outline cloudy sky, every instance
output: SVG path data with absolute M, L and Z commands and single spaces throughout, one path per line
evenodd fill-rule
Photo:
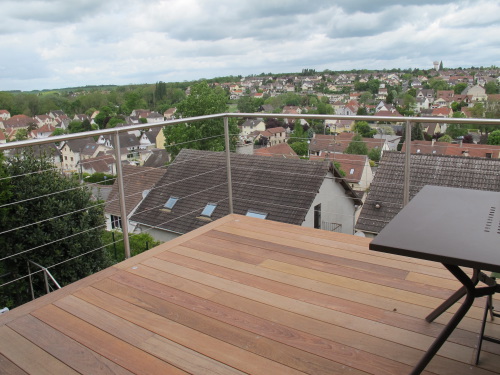
M 84 0 L 0 0 L 0 47 L 0 90 L 28 90 L 59 88 L 99 84 L 129 84 L 180 81 L 229 75 L 292 72 L 308 68 L 334 70 L 400 68 L 431 68 L 433 60 L 442 60 L 445 67 L 500 66 L 500 2 L 496 0 L 398 0 Z

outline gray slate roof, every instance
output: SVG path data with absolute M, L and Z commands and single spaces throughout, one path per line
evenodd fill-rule
M 186 233 L 208 223 L 207 218 L 199 218 L 207 203 L 218 203 L 211 219 L 215 220 L 229 214 L 225 153 L 183 149 L 172 164 L 168 168 L 166 173 L 137 209 L 131 220 L 147 225 L 179 233 Z M 245 215 L 249 209 L 261 212 L 268 213 L 268 219 L 292 224 L 301 225 L 328 171 L 328 163 L 299 160 L 273 158 L 251 155 L 231 154 L 231 165 L 233 188 L 234 213 Z M 163 206 L 172 195 L 180 198 L 171 211 L 165 210 Z
M 151 168 L 127 165 L 123 165 L 122 168 L 125 198 L 125 204 L 127 215 L 129 215 L 136 206 L 140 203 L 143 198 L 143 191 L 151 189 L 165 173 L 166 169 Z M 119 200 L 119 195 L 118 182 L 116 179 L 113 187 L 106 201 L 105 212 L 112 215 L 121 216 Z
M 410 200 L 426 185 L 430 185 L 491 191 L 500 191 L 500 159 L 476 158 L 472 157 L 423 154 L 412 154 L 410 166 Z M 378 168 L 356 225 L 357 230 L 374 233 L 379 233 L 385 226 L 403 208 L 403 186 L 405 153 L 391 151 L 384 153 Z M 380 204 L 380 208 L 375 208 L 376 204 Z

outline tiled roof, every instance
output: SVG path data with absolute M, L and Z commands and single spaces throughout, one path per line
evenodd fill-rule
M 334 161 L 339 163 L 341 170 L 345 172 L 344 178 L 347 182 L 352 183 L 357 183 L 361 180 L 366 163 L 368 159 L 366 155 L 344 154 L 332 153 L 328 153 L 323 156 L 310 156 L 310 160 L 329 160 Z
M 212 216 L 213 220 L 223 217 L 229 213 L 225 153 L 183 149 L 172 164 L 167 168 L 167 172 L 137 209 L 131 220 L 150 226 L 160 228 L 178 233 L 186 233 L 207 223 L 206 219 L 199 218 L 202 211 L 208 203 L 218 203 Z M 270 220 L 301 225 L 328 171 L 328 163 L 299 160 L 273 158 L 253 155 L 231 154 L 231 164 L 233 191 L 234 213 L 245 215 L 249 209 L 267 213 Z M 163 206 L 171 196 L 180 198 L 171 211 L 165 210 Z
M 34 119 L 28 116 L 24 115 L 15 115 L 8 119 L 3 121 L 5 129 L 6 128 L 17 128 L 28 127 L 30 123 L 35 123 Z
M 140 203 L 143 198 L 143 191 L 152 189 L 152 188 L 165 173 L 165 169 L 143 167 L 127 165 L 123 165 L 122 169 L 125 197 L 125 204 L 127 215 L 129 215 L 136 206 Z M 116 179 L 110 194 L 109 194 L 105 208 L 106 213 L 114 215 L 121 216 L 119 198 L 118 200 L 119 193 L 117 180 Z
M 288 158 L 299 159 L 299 157 L 293 149 L 286 143 L 281 143 L 273 146 L 267 147 L 263 147 L 255 150 L 253 155 L 266 156 L 270 156 L 284 158 Z
M 342 132 L 335 136 L 333 135 L 326 135 L 316 134 L 309 145 L 309 149 L 311 152 L 324 151 L 340 153 L 343 153 L 348 146 L 355 134 L 353 133 L 346 133 Z M 364 141 L 369 151 L 374 148 L 378 148 L 382 149 L 385 143 L 385 139 L 363 138 L 363 143 Z
M 96 143 L 92 137 L 86 137 L 88 138 L 84 138 L 69 140 L 65 141 L 63 145 L 61 146 L 67 145 L 74 152 L 80 152 L 86 148 L 87 144 L 96 144 Z
M 144 163 L 143 167 L 147 167 L 158 168 L 165 167 L 167 162 L 169 161 L 169 156 L 166 150 L 164 149 L 152 149 L 150 155 Z
M 92 158 L 82 160 L 78 163 L 87 169 L 92 169 L 96 172 L 101 173 L 108 173 L 112 170 L 112 166 L 115 162 L 115 159 L 113 155 L 102 154 Z
M 468 157 L 420 154 L 412 154 L 410 166 L 410 200 L 426 185 L 430 185 L 494 191 L 500 191 L 500 160 Z M 385 152 L 381 160 L 356 226 L 357 230 L 375 233 L 379 233 L 385 226 L 403 208 L 403 187 L 405 154 L 398 152 Z M 375 208 L 376 203 L 381 208 Z

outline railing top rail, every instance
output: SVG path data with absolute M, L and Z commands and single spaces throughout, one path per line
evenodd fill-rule
M 237 118 L 272 118 L 295 119 L 345 120 L 375 122 L 407 123 L 406 122 L 459 124 L 494 125 L 500 125 L 500 119 L 472 118 L 453 118 L 431 117 L 419 117 L 365 116 L 361 116 L 306 114 L 259 113 L 220 113 L 216 114 L 186 118 L 182 118 L 154 123 L 126 126 L 109 129 L 97 130 L 58 136 L 50 137 L 42 139 L 33 139 L 0 144 L 0 151 L 8 149 L 25 147 L 58 142 L 102 135 L 112 135 L 131 131 L 148 129 L 184 123 L 190 123 L 204 120 L 228 117 Z

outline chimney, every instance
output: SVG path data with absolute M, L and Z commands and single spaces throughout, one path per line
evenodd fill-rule
M 433 147 L 436 141 L 434 138 L 431 140 L 431 146 Z
M 459 141 L 459 147 L 462 147 L 463 141 L 461 138 Z M 468 153 L 468 150 L 467 151 Z

